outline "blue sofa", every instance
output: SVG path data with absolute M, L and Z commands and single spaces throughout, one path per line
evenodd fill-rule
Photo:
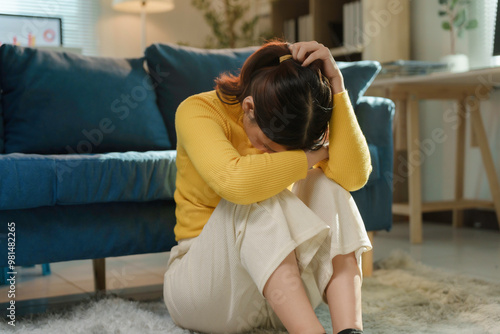
M 83 259 L 100 259 L 117 256 L 168 251 L 176 244 L 173 232 L 175 221 L 174 204 L 176 142 L 174 120 L 176 107 L 185 98 L 196 93 L 213 89 L 213 79 L 222 71 L 236 71 L 255 48 L 224 50 L 206 50 L 155 43 L 146 49 L 144 57 L 135 59 L 110 59 L 46 51 L 3 44 L 0 51 L 0 267 L 8 266 L 8 222 L 15 222 L 15 266 Z M 369 231 L 391 228 L 392 176 L 392 139 L 391 128 L 394 105 L 388 99 L 362 96 L 380 69 L 378 62 L 365 62 L 339 63 L 360 123 L 370 146 L 374 170 L 367 185 L 353 194 Z

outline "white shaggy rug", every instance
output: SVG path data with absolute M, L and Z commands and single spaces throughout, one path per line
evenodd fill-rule
M 455 334 L 459 333 L 490 334 L 500 334 L 500 285 L 438 271 L 414 262 L 409 256 L 403 253 L 393 253 L 390 257 L 377 263 L 377 268 L 372 278 L 365 278 L 363 285 L 363 312 L 365 333 L 396 334 L 404 333 Z M 0 333 L 94 333 L 98 334 L 147 333 L 192 333 L 176 327 L 172 322 L 162 301 L 148 302 L 137 302 L 110 297 L 94 302 L 87 302 L 60 313 L 37 316 L 32 319 L 18 319 L 15 329 L 5 323 L 0 323 Z M 316 311 L 327 332 L 332 332 L 327 305 L 321 305 Z

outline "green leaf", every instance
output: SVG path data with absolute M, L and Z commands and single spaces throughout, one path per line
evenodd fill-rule
M 259 17 L 255 16 L 254 18 L 248 21 L 243 22 L 241 29 L 244 35 L 245 34 L 249 34 L 253 33 L 254 28 L 257 23 L 259 19 Z
M 459 0 L 452 0 L 450 7 L 450 8 L 452 11 L 455 7 L 458 1 Z
M 473 20 L 468 21 L 465 27 L 465 29 L 470 30 L 478 27 L 478 21 L 475 19 L 471 19 Z
M 449 22 L 443 22 L 442 24 L 442 28 L 445 30 L 451 30 L 451 26 L 450 26 Z
M 211 34 L 207 36 L 205 45 L 211 48 L 235 47 L 236 44 L 250 45 L 254 44 L 254 33 L 258 20 L 258 16 L 247 17 L 250 7 L 248 0 L 191 0 L 192 6 L 200 11 L 203 15 L 204 19 L 210 28 Z M 263 33 L 258 34 L 263 36 Z
M 447 12 L 445 11 L 440 10 L 439 12 L 439 16 L 446 16 L 447 14 Z
M 461 38 L 462 38 L 464 34 L 464 30 L 463 28 L 459 28 L 457 34 L 458 37 Z
M 439 0 L 439 4 L 444 5 L 446 5 L 448 2 L 448 0 Z
M 460 10 L 455 18 L 453 23 L 455 27 L 459 27 L 465 24 L 466 18 L 466 13 L 465 9 L 461 9 L 463 10 Z

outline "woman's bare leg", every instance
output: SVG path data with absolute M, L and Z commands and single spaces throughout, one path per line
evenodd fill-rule
M 332 261 L 334 273 L 326 289 L 326 295 L 332 319 L 333 333 L 337 333 L 348 328 L 363 330 L 362 317 L 361 292 L 361 275 L 354 253 L 345 255 L 339 255 L 334 257 Z
M 297 333 L 302 334 L 313 334 L 326 333 L 318 319 L 308 298 L 299 273 L 295 252 L 291 252 L 272 274 L 266 284 L 263 292 L 265 297 L 289 333 L 293 334 Z

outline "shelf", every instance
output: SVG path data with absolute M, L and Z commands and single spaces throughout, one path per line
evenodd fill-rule
M 335 48 L 331 48 L 330 51 L 333 57 L 336 57 L 349 55 L 353 54 L 362 53 L 364 48 L 363 45 L 356 45 L 358 46 L 339 47 Z
M 336 47 L 343 44 L 341 33 L 339 29 L 344 23 L 344 5 L 353 2 L 355 0 L 271 0 L 271 12 L 272 32 L 274 36 L 285 37 L 285 29 L 288 36 L 296 35 L 293 40 L 300 40 L 298 29 L 298 19 L 307 15 L 312 21 L 309 39 L 315 40 L 330 48 L 332 55 L 341 61 L 376 60 L 382 63 L 392 61 L 409 59 L 410 55 L 410 0 L 399 0 L 395 6 L 394 0 L 361 0 L 362 25 L 358 33 L 362 33 L 363 45 L 355 45 L 347 47 Z M 293 34 L 293 20 L 295 20 L 295 34 Z
M 474 208 L 495 209 L 493 201 L 476 200 L 472 200 L 464 199 L 462 200 L 457 200 L 443 201 L 422 203 L 422 212 L 432 212 L 454 210 L 460 210 Z M 393 214 L 408 215 L 410 214 L 410 207 L 408 203 L 393 203 L 392 208 Z

